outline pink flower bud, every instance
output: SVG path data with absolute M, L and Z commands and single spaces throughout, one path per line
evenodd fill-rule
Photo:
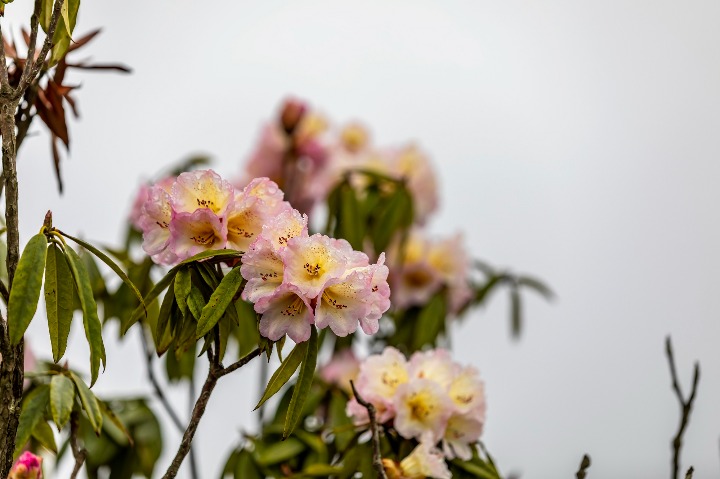
M 26 450 L 18 459 L 11 470 L 8 479 L 42 479 L 42 458 Z

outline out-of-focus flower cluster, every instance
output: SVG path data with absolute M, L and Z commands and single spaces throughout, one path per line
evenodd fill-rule
M 28 451 L 24 451 L 13 466 L 7 479 L 42 479 L 42 458 Z
M 314 204 L 325 199 L 330 191 L 348 171 L 361 169 L 376 172 L 405 182 L 413 197 L 416 219 L 421 225 L 438 206 L 438 197 L 436 176 L 426 155 L 414 144 L 389 148 L 377 147 L 371 143 L 368 131 L 359 124 L 352 124 L 339 129 L 332 129 L 327 120 L 318 113 L 309 109 L 305 104 L 295 100 L 288 100 L 283 106 L 277 119 L 264 126 L 257 144 L 246 165 L 245 175 L 247 179 L 263 176 L 270 178 L 283 188 L 292 204 L 303 212 L 310 212 Z
M 394 307 L 400 309 L 427 304 L 431 297 L 444 287 L 447 292 L 449 314 L 455 314 L 472 298 L 472 290 L 468 282 L 469 272 L 469 259 L 464 248 L 461 234 L 443 240 L 432 240 L 416 229 L 408 238 L 401 253 L 398 246 L 389 252 L 390 281 L 393 293 L 392 299 Z
M 260 333 L 269 339 L 278 340 L 287 333 L 296 342 L 308 340 L 313 324 L 319 328 L 330 327 L 337 336 L 345 336 L 355 331 L 359 325 L 368 335 L 377 332 L 379 319 L 390 306 L 387 268 L 384 264 L 384 253 L 374 265 L 365 254 L 354 250 L 347 241 L 318 234 L 308 235 L 307 218 L 283 200 L 283 193 L 274 182 L 266 178 L 254 179 L 242 189 L 238 190 L 211 170 L 184 172 L 175 179 L 166 179 L 140 192 L 143 201 L 136 201 L 135 225 L 143 231 L 143 248 L 158 263 L 173 264 L 206 250 L 227 248 L 243 251 L 241 274 L 248 282 L 241 296 L 254 304 L 256 312 L 261 313 Z
M 373 355 L 361 362 L 356 384 L 357 391 L 361 398 L 375 406 L 379 423 L 387 423 L 391 421 L 394 428 L 403 438 L 416 439 L 431 450 L 441 441 L 444 456 L 449 459 L 457 457 L 467 461 L 472 455 L 472 445 L 479 439 L 484 425 L 486 406 L 484 388 L 476 369 L 470 366 L 462 366 L 453 362 L 447 350 L 439 349 L 413 353 L 409 361 L 396 348 L 386 347 L 382 354 Z M 357 424 L 368 423 L 367 410 L 353 398 L 348 403 L 347 412 Z

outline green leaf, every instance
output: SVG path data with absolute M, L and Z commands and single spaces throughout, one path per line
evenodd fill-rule
M 104 416 L 108 418 L 115 427 L 120 430 L 127 440 L 130 446 L 134 446 L 134 441 L 132 437 L 123 422 L 105 402 L 96 398 L 101 411 Z
M 187 298 L 187 305 L 189 310 L 194 318 L 199 319 L 202 315 L 202 311 L 206 304 L 205 299 L 201 291 L 193 283 L 190 293 Z
M 54 2 L 54 0 L 42 0 L 39 22 L 44 32 L 47 34 L 49 27 L 51 19 Z
M 413 350 L 418 350 L 427 344 L 434 345 L 438 336 L 445 326 L 446 314 L 446 308 L 445 292 L 441 291 L 433 296 L 425 307 L 421 311 L 415 324 L 412 345 Z
M 177 266 L 168 271 L 168 273 L 148 292 L 144 298 L 144 304 L 149 306 L 159 295 L 164 290 L 168 287 L 180 268 Z M 121 332 L 124 335 L 132 325 L 136 323 L 143 315 L 145 310 L 141 304 L 133 312 L 130 318 L 124 326 Z
M 318 350 L 318 336 L 316 328 L 312 327 L 307 349 L 300 370 L 297 382 L 295 386 L 287 414 L 283 434 L 284 439 L 288 438 L 297 425 L 299 419 L 302 414 L 304 405 L 312 385 L 314 375 L 317 362 Z
M 75 387 L 71 379 L 64 375 L 60 374 L 53 376 L 50 385 L 50 406 L 53 419 L 59 432 L 69 420 L 74 402 L 75 392 Z
M 225 249 L 219 249 L 217 250 L 207 250 L 197 254 L 181 262 L 178 266 L 189 264 L 198 261 L 210 258 L 237 258 L 241 257 L 243 253 L 235 250 Z
M 102 427 L 102 412 L 95 396 L 82 379 L 72 372 L 70 374 L 72 379 L 76 386 L 83 408 L 92 427 L 96 434 L 99 435 Z
M 479 461 L 479 464 L 471 462 L 467 462 L 456 459 L 452 461 L 451 460 L 451 464 L 456 466 L 462 470 L 471 474 L 476 478 L 485 479 L 500 479 L 500 477 L 488 466 L 483 461 Z
M 164 297 L 159 312 L 156 327 L 156 337 L 162 337 L 165 331 L 170 318 L 175 300 L 175 290 L 173 280 L 170 284 Z
M 301 441 L 296 438 L 291 438 L 281 442 L 277 442 L 266 444 L 261 447 L 257 444 L 255 459 L 260 466 L 269 466 L 283 462 L 293 458 L 302 452 L 306 449 L 306 445 Z
M 361 227 L 364 222 L 360 210 L 360 206 L 354 191 L 351 185 L 346 183 L 341 186 L 339 194 L 340 205 L 339 203 L 340 215 L 336 227 L 338 236 L 345 239 L 357 250 L 362 250 L 363 232 Z
M 124 271 L 108 256 L 100 250 L 89 243 L 64 233 L 60 232 L 61 235 L 75 242 L 84 248 L 89 251 L 114 271 L 118 276 L 131 290 L 139 301 L 144 308 L 145 306 L 142 295 L 139 290 Z
M 307 354 L 308 341 L 297 344 L 291 352 L 281 364 L 272 376 L 269 381 L 265 391 L 255 409 L 256 410 L 270 398 L 275 394 L 287 383 L 299 366 Z
M 42 420 L 37 422 L 32 432 L 32 437 L 36 439 L 41 445 L 47 449 L 52 452 L 57 453 L 57 447 L 53 431 L 48 422 Z
M 56 244 L 51 244 L 47 251 L 44 291 L 49 331 L 51 341 L 53 360 L 57 363 L 63 356 L 66 350 L 74 310 L 73 297 L 74 284 L 72 274 L 62 251 Z
M 240 275 L 240 267 L 236 267 L 229 272 L 222 280 L 210 297 L 207 303 L 203 308 L 197 326 L 196 338 L 199 339 L 210 331 L 220 319 L 234 298 L 244 278 Z
M 301 476 L 308 477 L 328 477 L 337 475 L 343 472 L 343 468 L 336 466 L 332 466 L 328 464 L 310 464 L 301 471 Z
M 70 246 L 66 246 L 65 251 L 65 255 L 74 277 L 83 313 L 83 320 L 86 337 L 90 348 L 91 378 L 91 387 L 97 379 L 101 362 L 104 369 L 106 361 L 105 349 L 102 337 L 102 325 L 98 316 L 97 308 L 88 274 L 80 258 Z
M 49 399 L 49 386 L 45 385 L 41 385 L 29 392 L 23 400 L 17 433 L 14 457 L 16 459 L 22 451 L 30 438 L 36 425 L 43 417 L 46 410 Z
M 76 22 L 80 4 L 80 0 L 65 0 L 61 10 L 61 17 L 58 21 L 53 38 L 53 42 L 52 53 L 50 63 L 51 66 L 55 65 L 66 53 L 69 47 Z
M 555 294 L 548 286 L 538 279 L 531 277 L 525 276 L 517 279 L 517 284 L 520 286 L 524 286 L 529 288 L 542 295 L 545 299 L 549 301 L 555 298 Z
M 247 450 L 243 450 L 238 453 L 234 469 L 234 479 L 262 479 L 266 476 L 260 472 L 253 458 L 252 453 Z
M 11 287 L 8 309 L 8 327 L 11 344 L 16 345 L 20 342 L 37 309 L 45 266 L 48 243 L 44 233 L 39 233 L 30 239 L 20 258 Z
M 413 209 L 412 198 L 406 189 L 403 187 L 397 189 L 387 201 L 380 213 L 374 226 L 373 245 L 376 254 L 385 251 L 396 232 L 402 229 L 410 226 L 413 218 Z
M 190 293 L 192 285 L 191 281 L 192 281 L 191 273 L 189 268 L 182 268 L 176 274 L 174 286 L 174 292 L 178 306 L 183 314 L 183 315 L 187 315 L 187 298 Z

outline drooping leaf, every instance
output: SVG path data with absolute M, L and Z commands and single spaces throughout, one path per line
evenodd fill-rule
M 288 409 L 283 434 L 284 439 L 288 438 L 295 428 L 301 415 L 312 384 L 317 362 L 318 348 L 318 336 L 316 328 L 312 326 L 307 348 L 301 365 L 299 374 Z
M 256 405 L 255 410 L 256 410 L 283 387 L 287 383 L 299 366 L 307 354 L 308 345 L 308 341 L 297 344 L 294 348 L 281 364 L 271 377 L 265 390 L 258 404 Z
M 73 381 L 63 374 L 59 374 L 52 377 L 50 385 L 50 401 L 51 413 L 58 430 L 61 430 L 69 420 L 71 414 L 75 396 L 75 387 Z
M 301 477 L 321 477 L 326 478 L 331 476 L 335 476 L 343 472 L 343 468 L 338 466 L 332 466 L 328 464 L 310 464 L 303 469 L 301 473 Z
M 159 295 L 163 291 L 168 287 L 179 270 L 179 266 L 170 269 L 166 275 L 147 293 L 143 299 L 145 305 L 150 305 Z M 133 312 L 130 318 L 123 326 L 122 334 L 124 335 L 129 329 L 134 324 L 144 315 L 145 310 L 140 304 Z
M 192 284 L 191 271 L 187 268 L 181 268 L 176 274 L 174 286 L 174 292 L 177 304 L 184 316 L 187 313 L 187 298 L 190 293 L 190 291 Z
M 53 359 L 56 363 L 62 358 L 65 352 L 74 311 L 73 298 L 74 283 L 72 274 L 62 251 L 56 244 L 51 244 L 47 251 L 44 291 L 49 331 L 52 349 Z
M 554 299 L 555 295 L 554 293 L 546 284 L 539 280 L 539 279 L 527 276 L 517 278 L 517 285 L 522 286 L 529 288 L 543 296 L 548 301 Z
M 200 338 L 210 331 L 220 319 L 223 315 L 235 296 L 243 279 L 240 273 L 240 268 L 236 267 L 229 272 L 222 280 L 210 297 L 207 303 L 203 308 L 197 326 L 196 338 Z
M 55 65 L 67 52 L 71 42 L 72 32 L 74 31 L 80 4 L 80 0 L 65 0 L 61 10 L 61 17 L 58 21 L 53 39 L 53 45 L 50 64 Z
M 445 295 L 443 290 L 433 296 L 421 311 L 413 328 L 414 333 L 413 337 L 412 346 L 413 350 L 418 350 L 427 344 L 434 345 L 439 334 L 444 328 L 446 319 L 447 309 Z
M 373 243 L 376 254 L 385 251 L 389 244 L 395 233 L 402 229 L 407 228 L 412 224 L 413 216 L 413 208 L 412 197 L 404 187 L 397 189 L 387 201 L 377 219 L 377 223 L 374 226 Z
M 194 318 L 198 319 L 202 316 L 202 312 L 205 306 L 206 302 L 204 297 L 202 293 L 198 287 L 193 284 L 190 293 L 187 298 L 187 305 L 189 310 Z
M 515 285 L 510 291 L 511 307 L 511 330 L 513 338 L 519 338 L 521 333 L 522 325 L 522 308 L 520 296 L 519 291 Z
M 336 226 L 336 230 L 337 236 L 345 239 L 357 250 L 361 250 L 364 233 L 362 227 L 364 220 L 361 214 L 361 209 L 354 191 L 351 185 L 344 183 L 341 188 L 339 194 L 339 203 L 340 217 Z
M 32 432 L 32 437 L 36 439 L 42 446 L 52 452 L 57 453 L 57 447 L 53 431 L 49 424 L 44 420 L 39 420 L 36 424 Z
M 267 444 L 258 444 L 255 453 L 255 458 L 259 466 L 268 466 L 280 463 L 291 459 L 304 451 L 307 447 L 303 442 L 296 438 L 290 438 L 284 441 Z
M 173 307 L 175 303 L 175 296 L 174 279 L 170 284 L 165 294 L 159 311 L 156 329 L 156 336 L 161 338 L 165 331 L 171 316 Z
M 42 420 L 49 401 L 49 385 L 40 385 L 34 389 L 23 398 L 22 406 L 16 438 L 16 444 L 13 458 L 17 458 L 24 448 L 30 438 L 37 423 Z
M 131 435 L 122 421 L 109 406 L 106 402 L 103 401 L 96 398 L 97 402 L 102 413 L 106 417 L 107 417 L 116 428 L 121 431 L 127 440 L 130 446 L 134 446 L 134 441 Z
M 102 413 L 98 401 L 95 396 L 82 379 L 72 372 L 70 374 L 79 394 L 82 406 L 91 425 L 95 433 L 99 435 L 102 427 Z
M 59 232 L 65 237 L 75 242 L 90 252 L 94 255 L 114 271 L 118 276 L 131 290 L 139 301 L 142 306 L 145 307 L 142 295 L 139 290 L 124 271 L 107 255 L 103 252 L 89 243 L 64 233 Z
M 80 258 L 70 246 L 65 246 L 65 256 L 73 274 L 83 313 L 83 322 L 86 336 L 90 350 L 91 376 L 91 387 L 97 379 L 101 362 L 104 369 L 106 361 L 105 349 L 102 337 L 102 325 L 98 316 L 97 307 L 88 275 Z
M 20 342 L 37 309 L 45 266 L 47 250 L 47 239 L 44 233 L 39 233 L 30 239 L 20 257 L 11 288 L 8 309 L 8 327 L 11 344 L 16 345 Z
M 219 249 L 217 250 L 207 250 L 197 254 L 181 262 L 178 266 L 183 265 L 189 264 L 194 262 L 203 260 L 211 258 L 223 258 L 225 259 L 238 258 L 242 256 L 241 252 L 235 250 L 225 249 Z
M 244 449 L 238 453 L 238 454 L 234 469 L 234 479 L 262 479 L 266 476 L 260 472 L 257 465 L 255 463 L 252 453 Z

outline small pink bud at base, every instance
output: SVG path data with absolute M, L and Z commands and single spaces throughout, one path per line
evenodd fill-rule
M 285 102 L 282 109 L 280 120 L 283 128 L 287 134 L 292 134 L 292 133 L 301 121 L 306 111 L 306 107 L 305 104 L 296 100 L 290 99 Z
M 29 451 L 25 451 L 18 459 L 11 470 L 8 479 L 42 479 L 42 457 L 37 456 Z

